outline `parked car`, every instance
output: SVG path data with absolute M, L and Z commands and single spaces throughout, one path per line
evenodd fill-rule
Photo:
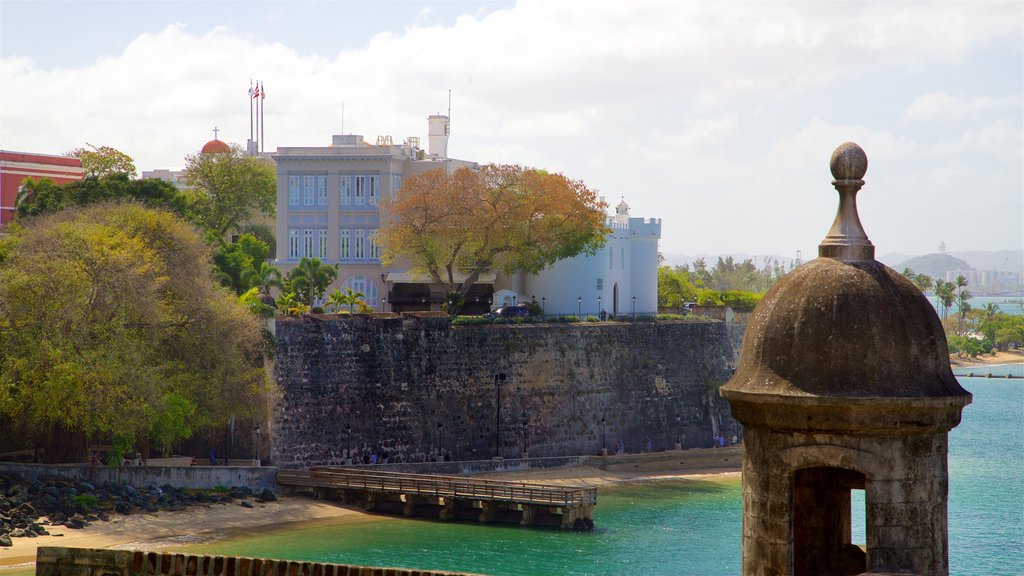
M 484 317 L 490 319 L 503 318 L 526 317 L 530 314 L 527 306 L 523 304 L 517 304 L 519 305 L 501 307 L 491 312 L 484 314 Z

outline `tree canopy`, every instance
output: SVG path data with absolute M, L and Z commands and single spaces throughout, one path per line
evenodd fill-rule
M 134 180 L 127 173 L 114 173 L 101 176 L 88 176 L 82 180 L 59 185 L 46 178 L 38 180 L 27 179 L 16 203 L 17 209 L 16 213 L 19 218 L 55 212 L 71 207 L 79 207 L 114 200 L 135 200 L 149 207 L 169 210 L 184 218 L 188 218 L 187 198 L 171 183 L 157 179 Z
M 328 286 L 337 278 L 338 270 L 338 264 L 332 265 L 324 263 L 318 258 L 302 257 L 298 263 L 286 276 L 283 283 L 285 292 L 294 293 L 297 301 L 308 306 L 312 306 L 315 300 L 322 298 Z
M 592 254 L 604 244 L 606 233 L 604 203 L 581 182 L 540 170 L 511 165 L 488 165 L 476 170 L 462 168 L 449 175 L 441 168 L 408 179 L 394 199 L 383 200 L 380 240 L 384 248 L 382 259 L 385 263 L 408 258 L 414 270 L 428 274 L 433 281 L 464 297 L 483 272 L 502 270 L 509 273 L 520 271 L 535 273 L 559 260 L 583 253 Z
M 238 145 L 233 145 L 229 151 L 221 153 L 201 153 L 187 156 L 184 177 L 194 220 L 203 228 L 214 231 L 222 236 L 239 229 L 257 213 L 274 216 L 276 208 L 276 170 L 272 161 L 247 155 Z
M 220 426 L 232 415 L 253 416 L 269 383 L 260 362 L 263 341 L 261 323 L 212 279 L 209 247 L 190 226 L 169 213 L 131 204 L 108 203 L 16 221 L 0 241 L 0 419 L 26 439 L 56 428 L 79 432 L 95 439 L 113 438 L 115 445 L 127 446 L 144 436 L 165 449 L 194 432 Z
M 131 178 L 135 178 L 136 168 L 132 157 L 112 147 L 106 146 L 97 146 L 87 143 L 88 148 L 80 147 L 67 152 L 66 156 L 80 158 L 85 175 L 99 177 L 108 176 L 116 174 L 123 174 Z

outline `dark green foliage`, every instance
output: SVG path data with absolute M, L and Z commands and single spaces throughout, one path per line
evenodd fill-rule
M 284 280 L 285 292 L 294 292 L 297 301 L 308 306 L 312 304 L 314 300 L 322 298 L 328 286 L 336 279 L 338 272 L 338 265 L 331 265 L 323 263 L 319 258 L 302 257 L 295 268 L 287 274 Z
M 17 216 L 21 218 L 55 212 L 75 206 L 84 206 L 114 200 L 141 202 L 148 207 L 168 210 L 185 219 L 189 216 L 186 198 L 173 184 L 157 179 L 133 180 L 126 174 L 118 173 L 100 177 L 90 176 L 80 181 L 59 185 L 48 179 L 37 180 L 27 179 L 25 185 L 25 190 L 20 193 L 17 203 Z
M 492 321 L 482 316 L 456 316 L 451 323 L 452 326 L 469 326 L 489 324 Z
M 213 260 L 217 270 L 217 277 L 221 284 L 232 289 L 236 294 L 241 295 L 253 286 L 250 276 L 256 268 L 266 261 L 269 255 L 269 247 L 264 242 L 249 234 L 242 234 L 235 243 L 219 243 L 214 253 Z

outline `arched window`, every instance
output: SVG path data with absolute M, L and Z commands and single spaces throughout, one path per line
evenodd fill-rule
M 377 299 L 377 288 L 367 277 L 360 275 L 348 277 L 343 283 L 341 289 L 343 293 L 346 289 L 350 289 L 356 292 L 360 292 L 364 294 L 363 300 L 372 307 L 377 308 L 378 304 Z

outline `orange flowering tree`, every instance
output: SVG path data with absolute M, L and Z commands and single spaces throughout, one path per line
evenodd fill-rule
M 411 262 L 413 270 L 428 274 L 434 282 L 446 286 L 448 292 L 463 298 L 482 273 L 493 271 L 536 273 L 557 261 L 583 253 L 592 254 L 604 245 L 607 228 L 605 224 L 605 203 L 580 181 L 544 171 L 515 165 L 486 165 L 477 170 L 462 168 L 449 175 L 439 169 L 408 179 L 394 199 L 384 199 L 381 208 L 384 215 L 379 235 L 383 248 L 382 260 L 387 264 L 399 259 Z

